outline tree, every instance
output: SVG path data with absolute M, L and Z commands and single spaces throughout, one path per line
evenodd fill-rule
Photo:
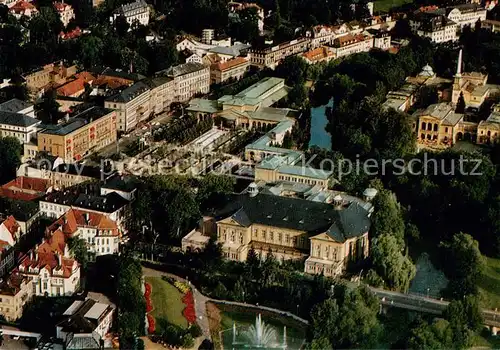
M 463 94 L 464 93 L 460 92 L 460 95 L 457 101 L 455 112 L 456 113 L 464 114 L 463 113 L 465 112 L 466 105 Z
M 388 233 L 384 233 L 372 239 L 371 255 L 374 267 L 377 272 L 383 279 L 390 288 L 404 292 L 408 290 L 411 281 L 415 275 L 416 269 L 409 256 L 403 254 L 403 248 L 398 242 L 396 237 Z
M 119 16 L 115 19 L 114 26 L 115 30 L 119 37 L 123 37 L 126 35 L 130 28 L 130 25 L 125 17 L 126 16 Z
M 200 257 L 203 262 L 205 267 L 208 272 L 216 272 L 218 268 L 222 262 L 222 248 L 221 244 L 216 242 L 216 238 L 215 240 L 212 236 L 207 243 L 204 249 L 201 253 Z
M 23 152 L 23 147 L 17 138 L 8 136 L 9 137 L 0 138 L 0 182 L 3 184 L 15 178 L 17 169 L 21 163 L 21 159 Z
M 102 57 L 104 46 L 104 42 L 99 37 L 92 35 L 84 35 L 80 37 L 78 42 L 80 49 L 79 48 L 80 55 L 79 59 L 83 66 L 87 68 L 98 66 L 102 63 Z
M 372 222 L 370 230 L 371 237 L 378 237 L 385 233 L 389 234 L 395 237 L 400 248 L 404 246 L 404 240 L 405 224 L 402 215 L 399 202 L 398 203 L 394 194 L 388 190 L 382 189 L 373 200 L 374 212 L 372 216 Z
M 232 193 L 234 185 L 234 182 L 232 177 L 224 175 L 220 175 L 208 174 L 201 179 L 199 184 L 197 193 L 196 200 L 202 207 L 207 206 L 211 206 L 218 195 Z
M 471 235 L 460 233 L 453 236 L 451 241 L 442 244 L 445 250 L 445 257 L 444 261 L 446 273 L 450 279 L 450 283 L 449 288 L 452 295 L 457 298 L 461 298 L 470 294 L 478 294 L 477 286 L 485 266 L 485 261 L 479 249 L 479 244 Z
M 46 124 L 56 124 L 59 119 L 59 110 L 60 104 L 56 100 L 56 94 L 55 90 L 51 90 L 46 92 L 41 100 L 35 106 L 37 113 L 38 118 L 42 120 Z
M 312 325 L 311 329 L 313 334 L 312 343 L 317 344 L 326 344 L 327 339 L 331 345 L 331 348 L 348 348 L 373 347 L 377 340 L 381 330 L 377 315 L 379 306 L 378 301 L 374 295 L 365 287 L 353 289 L 343 286 L 337 299 L 330 298 L 316 305 L 311 312 Z
M 71 253 L 81 266 L 83 270 L 86 270 L 88 261 L 88 253 L 86 244 L 85 240 L 79 237 L 75 236 L 76 237 L 70 237 L 68 240 L 68 246 Z
M 448 321 L 444 320 L 437 320 L 431 324 L 424 321 L 419 322 L 416 326 L 411 329 L 406 341 L 406 347 L 410 349 L 437 349 L 450 348 L 452 343 L 451 338 L 451 334 Z
M 478 331 L 482 328 L 483 320 L 477 297 L 469 296 L 461 300 L 452 301 L 443 312 L 444 317 L 449 321 L 449 330 L 451 335 L 452 348 L 463 349 L 469 348 L 472 344 L 473 332 Z
M 438 95 L 437 87 L 433 85 L 423 85 L 419 90 L 417 94 L 417 99 L 415 103 L 415 107 L 418 108 L 425 108 L 432 104 L 438 103 L 439 100 Z

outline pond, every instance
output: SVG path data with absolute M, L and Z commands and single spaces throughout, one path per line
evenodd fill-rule
M 249 312 L 246 312 L 241 309 L 237 311 L 224 310 L 221 313 L 220 335 L 223 349 L 286 349 L 297 350 L 301 349 L 305 341 L 305 331 L 304 327 L 283 317 L 266 313 L 260 314 L 254 310 L 245 310 Z
M 325 129 L 327 125 L 328 121 L 326 115 L 325 116 L 326 107 L 333 107 L 333 98 L 325 105 L 311 108 L 311 129 L 310 131 L 311 135 L 309 145 L 309 147 L 315 146 L 329 150 L 331 150 L 331 136 Z

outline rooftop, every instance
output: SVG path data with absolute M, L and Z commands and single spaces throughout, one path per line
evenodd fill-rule
M 64 136 L 69 134 L 77 130 L 85 125 L 93 122 L 103 117 L 108 115 L 113 112 L 113 110 L 95 106 L 93 106 L 78 114 L 73 117 L 67 122 L 63 124 L 59 125 L 46 125 L 44 129 L 40 132 L 44 134 L 59 135 Z
M 258 224 L 273 227 L 303 231 L 313 235 L 325 232 L 338 242 L 345 242 L 348 238 L 360 236 L 369 231 L 370 223 L 367 211 L 357 203 L 352 203 L 345 209 L 336 210 L 332 205 L 324 203 L 294 198 L 269 195 L 260 193 L 253 197 L 247 194 L 226 196 L 217 201 L 220 205 L 219 209 L 214 209 L 207 211 L 219 220 L 229 217 L 244 227 L 248 227 L 254 224 Z
M 113 13 L 118 14 L 126 14 L 129 12 L 139 10 L 145 11 L 149 8 L 148 7 L 147 3 L 143 0 L 136 0 L 136 1 L 122 5 L 113 12 Z
M 165 71 L 157 72 L 162 75 L 164 75 L 161 73 L 165 73 L 167 76 L 172 77 L 176 77 L 199 71 L 208 68 L 203 65 L 204 64 L 196 63 L 186 63 L 175 66 L 173 66 L 169 68 Z
M 150 90 L 149 86 L 143 82 L 141 81 L 136 83 L 117 94 L 107 98 L 106 101 L 110 101 L 124 103 L 128 102 L 132 100 L 146 92 Z
M 127 175 L 126 176 L 117 174 L 113 177 L 107 180 L 101 187 L 103 188 L 121 191 L 126 192 L 131 192 L 137 189 L 139 182 L 139 180 L 133 176 Z
M 15 113 L 16 113 L 34 106 L 33 104 L 16 98 L 14 98 L 10 100 L 0 104 L 0 111 Z
M 91 333 L 96 329 L 104 317 L 114 310 L 110 305 L 100 303 L 92 299 L 87 299 L 84 301 L 76 300 L 62 315 L 67 317 L 56 326 L 61 327 L 63 332 L 76 334 Z
M 40 123 L 40 121 L 24 114 L 17 113 L 0 110 L 0 124 L 17 126 L 22 127 L 29 127 Z

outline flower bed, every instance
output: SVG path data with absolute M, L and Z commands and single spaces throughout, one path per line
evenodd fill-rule
M 154 333 L 156 329 L 155 320 L 153 316 L 149 314 L 147 315 L 148 325 L 148 334 L 152 334 Z
M 183 311 L 183 314 L 189 324 L 194 324 L 196 321 L 196 315 L 194 305 L 194 300 L 192 291 L 188 291 L 184 296 L 182 299 L 183 302 L 186 306 Z
M 151 298 L 151 291 L 152 289 L 150 284 L 146 282 L 145 285 L 145 290 L 144 294 L 146 302 L 146 312 L 148 313 L 153 310 L 153 308 Z M 147 314 L 148 328 L 148 333 L 150 334 L 154 333 L 156 328 L 155 324 L 155 320 L 153 316 L 149 314 Z
M 181 291 L 181 293 L 186 294 L 189 290 L 190 292 L 190 287 L 186 284 L 178 281 L 175 281 L 174 284 L 175 287 Z

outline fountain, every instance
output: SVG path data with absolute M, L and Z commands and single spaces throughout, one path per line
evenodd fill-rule
M 232 332 L 232 341 L 233 349 L 243 348 L 258 349 L 287 349 L 287 343 L 286 326 L 284 326 L 283 333 L 283 339 L 280 343 L 279 337 L 280 337 L 276 329 L 262 321 L 261 314 L 258 314 L 255 319 L 255 323 L 241 333 L 242 338 L 239 342 L 238 337 L 238 330 L 235 323 L 233 323 Z

